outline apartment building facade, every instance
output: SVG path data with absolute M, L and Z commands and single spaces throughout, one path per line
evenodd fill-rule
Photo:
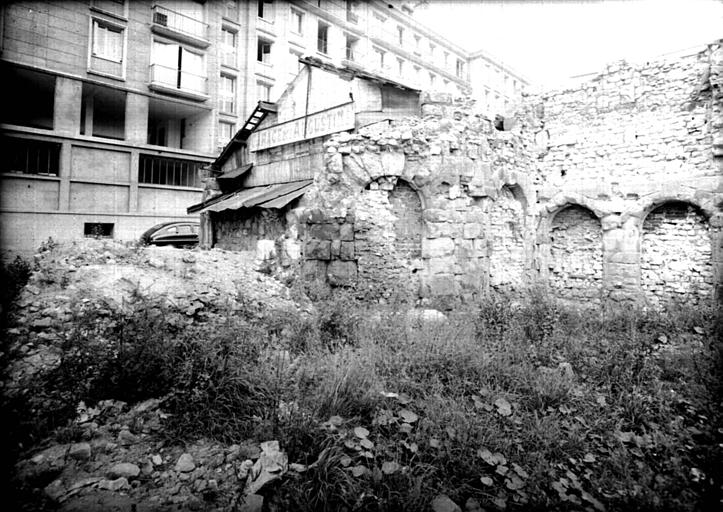
M 496 90 L 479 63 L 487 62 L 520 84 L 520 93 L 525 80 L 485 56 L 467 52 L 415 21 L 408 3 L 347 0 L 280 1 L 276 0 L 77 0 L 64 2 L 20 1 L 1 6 L 0 60 L 6 103 L 0 122 L 3 158 L 0 162 L 0 249 L 16 252 L 32 252 L 46 239 L 69 240 L 91 235 L 133 241 L 147 228 L 164 221 L 187 219 L 186 207 L 201 200 L 201 171 L 237 131 L 259 101 L 275 101 L 301 69 L 300 57 L 311 56 L 337 64 L 365 69 L 414 88 L 477 94 L 480 84 Z M 491 112 L 493 93 L 488 104 L 477 103 Z
M 315 0 L 289 2 L 259 0 L 249 5 L 256 11 L 249 13 L 249 39 L 247 43 L 248 80 L 244 102 L 249 112 L 258 100 L 275 101 L 300 70 L 299 57 L 310 56 L 351 68 L 355 66 L 417 89 L 448 92 L 454 95 L 471 94 L 477 101 L 478 109 L 489 114 L 509 114 L 519 101 L 528 83 L 520 74 L 483 51 L 471 52 L 454 44 L 414 19 L 412 3 L 399 1 Z

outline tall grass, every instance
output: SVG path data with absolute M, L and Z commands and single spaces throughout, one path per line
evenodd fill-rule
M 170 414 L 163 428 L 169 441 L 209 437 L 228 442 L 277 438 L 292 460 L 311 465 L 307 472 L 285 478 L 271 491 L 279 508 L 291 510 L 424 510 L 436 495 L 444 492 L 460 504 L 472 498 L 490 510 L 504 507 L 571 510 L 604 505 L 609 509 L 694 510 L 716 507 L 721 496 L 721 388 L 723 380 L 719 311 L 712 307 L 693 310 L 680 307 L 659 313 L 609 305 L 585 314 L 561 306 L 538 292 L 526 301 L 514 304 L 504 297 L 489 298 L 474 307 L 452 313 L 446 322 L 422 322 L 398 307 L 368 309 L 350 297 L 318 296 L 316 313 L 270 312 L 261 321 L 238 314 L 204 326 L 158 304 L 139 304 L 135 314 L 99 320 L 91 315 L 79 318 L 69 336 L 61 365 L 29 386 L 28 403 L 12 402 L 19 425 L 32 429 L 27 419 L 50 411 L 66 411 L 53 417 L 68 419 L 76 402 L 115 398 L 131 402 L 158 395 Z M 58 424 L 39 420 L 31 439 L 38 439 Z

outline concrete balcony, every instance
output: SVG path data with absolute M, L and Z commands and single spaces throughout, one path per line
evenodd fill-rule
M 208 24 L 175 11 L 154 4 L 152 11 L 152 22 L 151 29 L 155 33 L 202 48 L 208 47 L 210 43 L 208 34 L 209 30 Z
M 199 101 L 205 101 L 209 99 L 208 90 L 208 81 L 207 77 L 169 67 L 153 63 L 150 67 L 150 79 L 149 88 L 155 91 L 178 96 Z

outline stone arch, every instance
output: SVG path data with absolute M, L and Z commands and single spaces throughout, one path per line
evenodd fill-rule
M 645 298 L 650 302 L 657 305 L 673 300 L 684 300 L 689 303 L 697 303 L 712 296 L 714 289 L 714 275 L 711 237 L 708 216 L 699 206 L 687 201 L 672 200 L 651 205 L 644 219 L 641 232 L 641 285 Z
M 560 298 L 590 301 L 599 300 L 603 279 L 602 227 L 599 219 L 589 208 L 576 204 L 569 204 L 556 212 L 550 221 L 550 242 L 549 285 Z
M 525 266 L 525 217 L 527 205 L 525 197 L 520 187 L 516 185 L 504 185 L 490 206 L 489 213 L 488 238 L 491 244 L 491 250 L 489 254 L 489 264 L 490 286 L 498 290 L 507 290 L 520 287 L 523 282 Z
M 410 292 L 418 292 L 416 271 L 421 268 L 422 238 L 424 233 L 423 210 L 423 199 L 412 184 L 396 176 L 383 176 L 369 182 L 356 199 L 354 215 L 356 220 L 355 243 L 360 284 L 372 295 L 385 297 L 394 291 L 408 286 Z

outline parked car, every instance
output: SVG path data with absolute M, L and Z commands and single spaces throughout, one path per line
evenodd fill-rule
M 199 223 L 191 221 L 176 221 L 163 223 L 156 225 L 144 232 L 141 236 L 141 242 L 148 245 L 183 247 L 193 247 L 197 245 L 199 241 Z

